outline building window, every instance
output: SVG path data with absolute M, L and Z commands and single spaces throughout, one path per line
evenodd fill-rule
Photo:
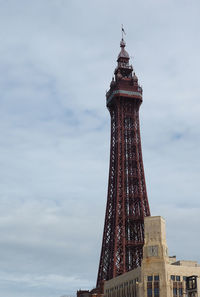
M 181 288 L 179 288 L 179 297 L 182 297 L 183 295 L 183 289 Z
M 153 292 L 152 287 L 152 282 L 147 282 L 147 297 L 152 297 Z
M 171 275 L 171 280 L 175 281 L 175 275 Z
M 159 297 L 159 287 L 157 288 L 158 287 L 154 287 L 154 297 Z
M 153 276 L 148 276 L 147 278 L 148 282 L 152 282 L 153 280 Z
M 147 295 L 148 297 L 152 297 L 152 288 L 147 288 Z
M 155 275 L 154 277 L 154 281 L 159 281 L 159 275 Z
M 154 297 L 159 297 L 159 282 L 154 282 Z
M 183 277 L 183 281 L 186 281 L 186 278 L 188 277 L 184 276 Z
M 173 297 L 177 297 L 177 288 L 173 288 Z
M 176 281 L 180 281 L 180 276 L 176 276 Z

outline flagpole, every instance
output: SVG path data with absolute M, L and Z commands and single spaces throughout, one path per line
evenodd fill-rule
M 123 27 L 123 23 L 121 28 L 122 34 L 122 40 L 124 36 L 124 33 L 126 35 L 125 31 Z

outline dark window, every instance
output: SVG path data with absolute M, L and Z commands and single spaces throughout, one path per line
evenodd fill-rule
M 155 288 L 154 286 L 154 297 L 159 297 L 159 288 Z
M 179 295 L 180 297 L 183 296 L 183 289 L 181 288 L 179 288 Z
M 153 276 L 149 276 L 148 275 L 147 280 L 151 282 L 153 280 Z
M 173 288 L 173 297 L 176 297 L 177 295 L 177 288 Z
M 148 297 L 152 297 L 152 288 L 147 288 L 147 295 Z
M 184 276 L 183 277 L 183 281 L 186 281 L 186 278 L 188 277 Z
M 154 288 L 159 288 L 159 282 L 154 282 Z
M 180 276 L 176 276 L 176 281 L 180 281 Z
M 155 275 L 154 277 L 154 281 L 159 281 L 159 275 Z
M 171 280 L 175 281 L 175 275 L 171 275 Z
M 187 289 L 190 289 L 188 290 L 192 289 L 196 289 L 197 287 L 197 276 L 189 276 L 191 277 L 187 277 L 186 284 Z
M 147 288 L 152 288 L 152 282 L 147 282 Z

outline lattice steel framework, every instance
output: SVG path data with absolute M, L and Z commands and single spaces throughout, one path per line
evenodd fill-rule
M 141 265 L 143 252 L 144 236 L 144 217 L 150 215 L 150 211 L 148 202 L 143 165 L 140 135 L 139 114 L 139 108 L 142 102 L 142 89 L 139 85 L 137 76 L 133 72 L 133 68 L 129 63 L 129 56 L 125 49 L 125 43 L 123 37 L 120 44 L 121 51 L 118 57 L 118 65 L 115 71 L 115 78 L 112 79 L 109 90 L 106 95 L 107 99 L 107 106 L 109 110 L 111 118 L 111 137 L 109 178 L 107 204 L 104 229 L 102 247 L 97 282 L 98 288 L 103 280 L 108 280 L 124 273 Z

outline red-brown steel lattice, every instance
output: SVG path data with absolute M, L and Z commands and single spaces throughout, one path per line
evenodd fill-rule
M 129 62 L 129 56 L 125 49 L 125 43 L 123 37 L 120 44 L 121 51 L 118 57 L 118 65 L 115 71 L 115 76 L 110 85 L 110 90 L 106 93 L 107 101 L 107 106 L 109 110 L 111 118 L 111 133 L 110 162 L 108 192 L 106 213 L 101 254 L 97 282 L 98 288 L 103 280 L 108 280 L 124 273 L 141 265 L 143 253 L 144 235 L 144 217 L 150 215 L 150 211 L 148 202 L 143 165 L 140 134 L 139 115 L 139 108 L 142 102 L 142 88 L 139 86 L 137 76 L 133 73 L 133 69 Z

